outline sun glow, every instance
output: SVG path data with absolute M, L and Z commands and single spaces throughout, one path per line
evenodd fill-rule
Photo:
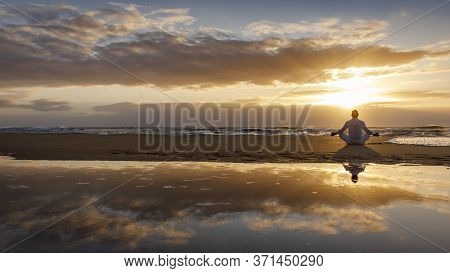
M 327 84 L 331 89 L 337 91 L 330 91 L 329 93 L 321 95 L 317 104 L 324 105 L 333 105 L 342 107 L 347 108 L 352 108 L 356 106 L 373 102 L 381 102 L 387 100 L 380 95 L 381 89 L 373 87 L 372 83 L 370 78 L 366 77 L 353 77 L 351 78 L 341 79 L 331 82 Z
M 317 104 L 328 105 L 333 105 L 340 106 L 346 108 L 353 108 L 356 106 L 376 101 L 380 101 L 380 99 L 374 99 L 374 96 L 376 96 L 377 92 L 376 90 L 372 90 L 366 89 L 367 90 L 349 91 L 339 91 L 335 93 L 323 95 L 321 101 Z

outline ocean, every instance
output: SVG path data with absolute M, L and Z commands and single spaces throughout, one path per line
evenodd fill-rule
M 38 134 L 42 133 L 51 134 L 81 134 L 104 135 L 143 134 L 168 135 L 260 135 L 264 136 L 277 135 L 296 135 L 319 136 L 328 135 L 337 128 L 149 128 L 127 127 L 0 127 L 0 133 L 27 133 Z M 389 136 L 393 138 L 386 142 L 402 145 L 439 146 L 450 146 L 450 127 L 429 126 L 423 127 L 373 127 L 372 130 L 378 132 L 383 136 Z

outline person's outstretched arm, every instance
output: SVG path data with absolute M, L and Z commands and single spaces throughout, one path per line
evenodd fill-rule
M 374 133 L 374 132 L 367 128 L 366 124 L 363 122 L 362 121 L 363 126 L 363 130 L 369 135 L 378 136 L 380 135 L 378 133 Z
M 347 131 L 348 126 L 348 122 L 346 122 L 343 127 L 339 130 L 335 132 L 333 132 L 332 131 L 331 136 L 335 136 L 335 135 L 343 133 L 346 129 Z

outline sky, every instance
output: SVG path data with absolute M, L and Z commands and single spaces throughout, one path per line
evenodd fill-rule
M 433 125 L 450 126 L 450 4 L 445 5 L 424 17 L 420 17 L 446 1 L 217 1 L 190 0 L 140 1 L 44 1 L 0 0 L 0 126 L 136 126 L 136 110 L 139 103 L 189 102 L 194 103 L 240 103 L 313 105 L 313 115 L 308 125 L 322 127 L 339 127 L 353 108 L 359 109 L 362 117 L 373 126 L 420 126 Z

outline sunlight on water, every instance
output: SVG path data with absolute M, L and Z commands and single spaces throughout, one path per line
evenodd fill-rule
M 63 217 L 69 212 L 84 206 L 82 210 L 9 251 L 42 252 L 52 251 L 61 252 L 117 252 L 121 251 L 168 252 L 288 251 L 297 252 L 345 251 L 354 252 L 366 251 L 383 252 L 390 251 L 435 252 L 450 248 L 450 169 L 443 166 L 378 165 L 350 162 L 344 166 L 340 164 L 209 163 L 188 162 L 20 161 L 2 158 L 0 170 L 0 230 L 3 234 L 0 239 L 0 246 L 3 250 L 36 230 Z M 442 247 L 441 249 L 398 226 L 384 216 L 399 222 Z M 118 185 L 122 186 L 97 202 L 95 200 Z
M 398 137 L 387 141 L 387 142 L 395 144 L 407 144 L 411 145 L 430 146 L 437 146 L 441 147 L 446 146 L 450 146 L 450 137 Z

